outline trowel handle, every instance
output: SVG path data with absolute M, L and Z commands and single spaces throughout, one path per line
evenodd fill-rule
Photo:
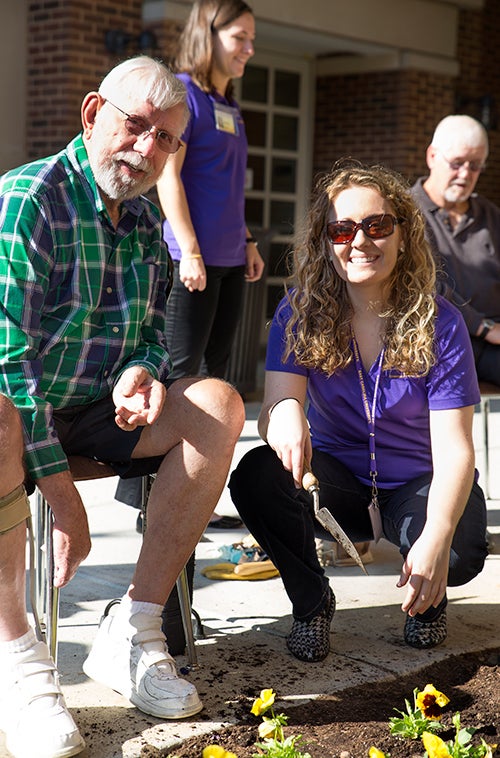
M 303 470 L 302 487 L 308 492 L 310 493 L 315 491 L 319 491 L 319 482 L 313 473 L 308 465 L 304 459 Z

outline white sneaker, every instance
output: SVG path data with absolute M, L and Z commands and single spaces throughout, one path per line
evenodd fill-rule
M 1 674 L 0 727 L 6 734 L 6 745 L 15 758 L 67 758 L 75 756 L 83 751 L 85 744 L 72 717 L 67 709 L 59 684 L 58 674 L 45 643 L 37 642 L 30 649 L 24 652 L 12 654 L 13 666 L 3 668 Z
M 122 694 L 143 712 L 160 718 L 177 719 L 191 716 L 199 712 L 203 707 L 194 685 L 178 676 L 174 659 L 168 654 L 165 637 L 161 629 L 162 617 L 150 616 L 144 613 L 135 613 L 130 624 L 126 624 L 118 617 L 108 615 L 102 619 L 90 653 L 83 665 L 83 670 L 89 677 Z

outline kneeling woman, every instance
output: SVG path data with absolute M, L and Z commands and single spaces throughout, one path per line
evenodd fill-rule
M 265 393 L 258 429 L 266 444 L 247 453 L 231 476 L 231 495 L 245 524 L 278 567 L 293 608 L 293 625 L 286 644 L 294 656 L 305 661 L 320 661 L 328 654 L 330 625 L 335 609 L 335 597 L 317 557 L 315 546 L 316 525 L 310 497 L 301 487 L 304 466 L 310 466 L 320 482 L 321 506 L 329 509 L 353 541 L 365 541 L 383 536 L 399 547 L 403 560 L 398 586 L 403 588 L 404 640 L 417 648 L 436 646 L 446 638 L 446 587 L 467 583 L 482 570 L 486 554 L 486 509 L 484 495 L 475 480 L 472 422 L 474 406 L 480 399 L 470 341 L 463 319 L 455 307 L 435 293 L 435 265 L 424 236 L 424 221 L 401 178 L 386 169 L 349 162 L 337 167 L 319 182 L 304 235 L 295 250 L 292 283 L 273 318 L 267 351 Z

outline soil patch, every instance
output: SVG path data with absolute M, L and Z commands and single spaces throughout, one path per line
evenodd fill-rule
M 452 657 L 419 670 L 414 674 L 346 689 L 333 695 L 293 707 L 287 702 L 276 701 L 275 713 L 285 712 L 289 718 L 285 734 L 302 734 L 304 741 L 301 749 L 310 753 L 312 758 L 367 758 L 370 746 L 374 745 L 394 758 L 421 758 L 425 753 L 421 742 L 397 739 L 389 734 L 388 719 L 396 714 L 394 708 L 403 710 L 406 697 L 412 704 L 414 687 L 421 689 L 429 682 L 451 699 L 441 720 L 446 729 L 438 733 L 445 741 L 455 736 L 451 723 L 452 714 L 460 710 L 462 725 L 479 729 L 473 741 L 483 737 L 486 742 L 499 745 L 495 755 L 500 757 L 500 649 L 476 653 Z M 203 748 L 208 744 L 217 743 L 241 758 L 251 758 L 258 751 L 253 744 L 258 740 L 257 729 L 261 719 L 250 715 L 249 710 L 257 693 L 246 688 L 237 701 L 234 714 L 240 723 L 208 736 L 190 739 L 165 754 L 177 758 L 201 758 Z M 145 758 L 153 753 L 143 753 Z

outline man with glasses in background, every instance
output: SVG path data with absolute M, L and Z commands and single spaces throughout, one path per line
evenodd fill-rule
M 439 122 L 426 153 L 429 177 L 418 179 L 411 190 L 426 219 L 428 238 L 444 274 L 439 278 L 443 293 L 459 307 L 467 324 L 473 347 L 478 379 L 500 385 L 500 208 L 486 198 L 474 192 L 481 171 L 485 168 L 489 150 L 487 133 L 482 124 L 468 115 L 449 115 Z
M 85 745 L 62 696 L 55 667 L 45 643 L 37 640 L 28 620 L 25 602 L 25 560 L 26 520 L 30 514 L 27 496 L 36 483 L 51 507 L 54 520 L 54 585 L 61 588 L 70 580 L 91 549 L 86 512 L 68 467 L 68 455 L 82 455 L 108 463 L 119 475 L 134 476 L 157 472 L 148 503 L 148 524 L 131 583 L 115 615 L 104 618 L 83 669 L 91 677 L 126 696 L 137 708 L 158 718 L 175 719 L 194 715 L 203 707 L 193 684 L 179 677 L 161 628 L 163 606 L 187 558 L 191 555 L 218 500 L 244 420 L 243 403 L 234 389 L 219 379 L 181 379 L 166 386 L 170 362 L 164 336 L 169 265 L 167 248 L 162 240 L 159 211 L 142 194 L 155 185 L 169 155 L 177 151 L 188 116 L 184 85 L 162 64 L 144 55 L 120 63 L 105 77 L 98 91 L 87 93 L 81 106 L 82 131 L 59 154 L 7 172 L 0 181 L 0 462 L 0 726 L 7 734 L 7 747 L 16 758 L 66 758 L 80 753 Z

